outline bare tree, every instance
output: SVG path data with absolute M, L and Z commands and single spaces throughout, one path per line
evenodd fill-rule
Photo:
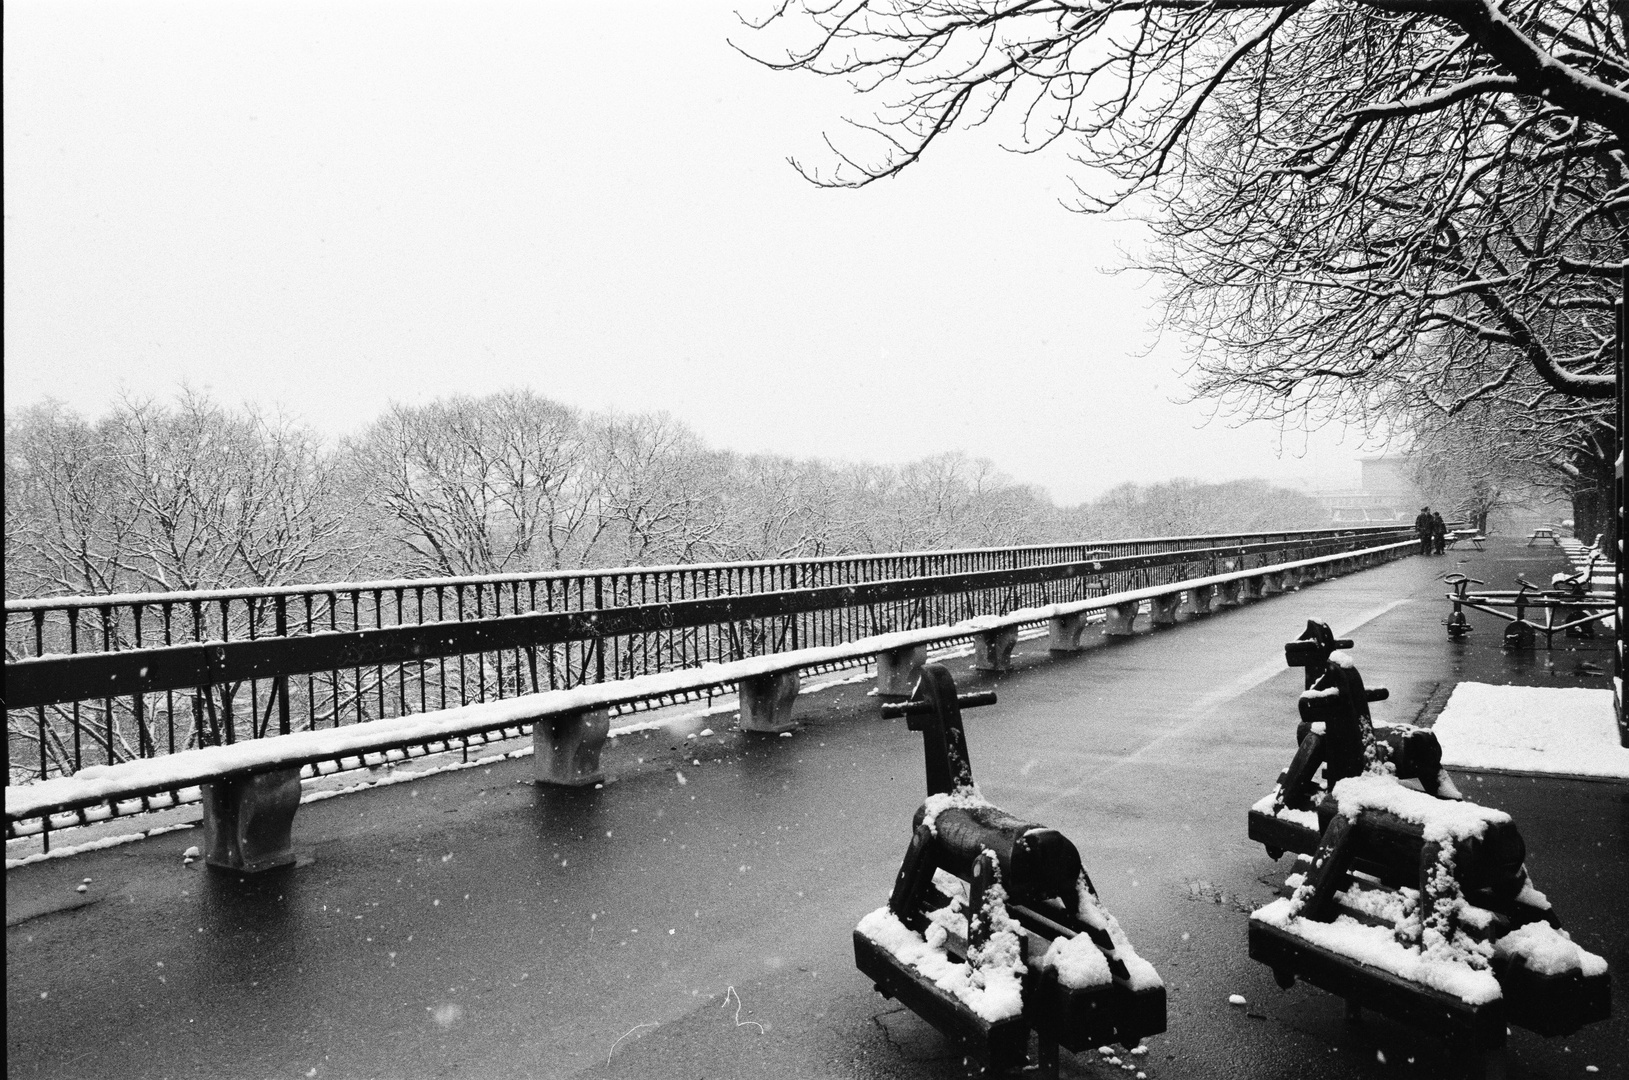
M 47 401 L 6 419 L 5 476 L 5 577 L 8 596 L 19 597 L 89 593 L 109 594 L 139 587 L 127 561 L 140 542 L 135 537 L 137 508 L 118 484 L 107 442 L 94 426 L 56 401 Z
M 1417 481 L 1433 502 L 1461 509 L 1485 530 L 1488 514 L 1501 507 L 1523 505 L 1560 498 L 1571 503 L 1578 535 L 1590 539 L 1603 532 L 1612 543 L 1616 529 L 1610 507 L 1617 434 L 1591 403 L 1561 397 L 1541 387 L 1525 400 L 1514 400 L 1507 396 L 1480 401 L 1453 417 L 1430 413 L 1416 414 L 1410 434 Z
M 957 0 L 813 0 L 779 4 L 757 27 L 751 48 L 766 64 L 850 79 L 859 98 L 846 138 L 830 140 L 832 168 L 795 164 L 816 183 L 859 186 L 908 168 L 953 128 L 1009 118 L 1015 149 L 1030 152 L 1061 143 L 1079 165 L 1082 209 L 1130 205 L 1152 214 L 1164 242 L 1148 265 L 1170 275 L 1172 317 L 1201 335 L 1197 389 L 1253 414 L 1318 419 L 1371 412 L 1404 387 L 1449 410 L 1505 385 L 1521 364 L 1564 394 L 1606 400 L 1610 302 L 1623 255 L 1629 101 L 1623 5 L 1596 0 L 1332 0 L 1121 0 L 1075 4 Z M 1467 393 L 1451 398 L 1418 375 L 1488 354 L 1492 371 Z
M 356 554 L 345 539 L 345 514 L 334 489 L 333 464 L 309 429 L 257 410 L 228 411 L 205 396 L 184 390 L 171 406 L 127 398 L 94 425 L 52 401 L 26 410 L 7 421 L 6 486 L 6 567 L 9 591 L 13 596 L 175 590 L 282 583 L 351 572 Z
M 390 522 L 398 556 L 407 554 L 410 573 L 456 575 L 521 570 L 573 568 L 585 564 L 607 529 L 608 464 L 583 419 L 577 412 L 527 391 L 510 391 L 480 399 L 458 396 L 419 406 L 395 405 L 344 448 L 360 501 Z
M 720 493 L 725 505 L 725 527 L 713 543 L 720 559 L 774 559 L 848 554 L 858 550 L 854 536 L 853 507 L 843 470 L 822 461 L 761 454 L 749 455 L 722 454 L 718 456 Z
M 56 403 L 46 402 L 7 419 L 5 553 L 6 587 L 10 597 L 178 591 L 341 578 L 355 572 L 359 553 L 334 481 L 334 463 L 309 429 L 255 409 L 227 410 L 203 395 L 183 391 L 171 405 L 126 398 L 93 424 Z M 62 771 L 72 771 L 83 738 L 86 754 L 113 762 L 152 752 L 155 697 L 141 702 L 146 710 L 110 710 L 105 724 L 76 725 L 74 708 L 50 707 L 43 726 L 22 715 L 8 716 L 8 736 L 15 746 L 33 744 Z M 7 657 L 70 647 L 73 623 L 36 624 L 42 640 L 30 641 L 28 620 L 7 621 Z M 120 648 L 142 642 L 142 621 L 129 609 L 103 609 L 99 619 L 84 619 L 85 630 Z M 273 616 L 270 603 L 225 604 L 212 631 L 232 638 L 266 628 Z M 212 713 L 218 703 L 229 724 L 240 683 L 218 686 L 207 699 Z M 184 746 L 203 736 L 183 710 L 175 735 Z M 161 623 L 167 640 L 170 624 L 167 606 Z
M 622 549 L 617 561 L 635 564 L 691 562 L 711 552 L 713 541 L 725 524 L 715 457 L 690 430 L 666 413 L 627 416 L 614 415 L 596 418 L 599 450 L 607 464 L 606 513 L 621 537 Z

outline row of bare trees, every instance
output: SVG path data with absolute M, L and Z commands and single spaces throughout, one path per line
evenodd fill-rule
M 1039 489 L 1011 481 L 989 462 L 946 453 L 892 467 L 715 451 L 670 415 L 587 414 L 523 390 L 479 398 L 452 397 L 417 406 L 394 405 L 359 433 L 330 447 L 293 419 L 249 408 L 233 410 L 191 391 L 168 403 L 126 399 L 94 421 L 53 402 L 35 405 L 6 418 L 5 567 L 8 597 L 113 593 L 787 557 L 1317 526 L 1327 519 L 1314 500 L 1258 481 L 1121 485 L 1093 503 L 1060 509 Z
M 310 432 L 285 418 L 250 409 L 233 412 L 196 393 L 183 392 L 173 405 L 127 400 L 94 423 L 51 401 L 6 418 L 5 473 L 5 571 L 7 596 L 188 590 L 226 585 L 268 585 L 321 575 L 355 561 L 352 521 L 339 483 L 340 463 Z

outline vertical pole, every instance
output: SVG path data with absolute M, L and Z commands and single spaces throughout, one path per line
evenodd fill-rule
M 211 692 L 218 685 L 220 693 L 220 711 L 224 724 L 224 735 L 225 745 L 235 745 L 236 740 L 235 721 L 235 687 L 223 680 L 211 683 Z M 221 599 L 219 603 L 220 613 L 220 640 L 224 642 L 229 640 L 230 627 L 229 618 L 230 599 Z M 250 734 L 253 738 L 254 714 L 251 709 L 250 722 Z M 252 615 L 249 623 L 252 634 L 253 623 Z
M 278 674 L 272 691 L 278 695 L 279 735 L 288 735 L 291 731 L 290 707 L 287 674 Z M 280 594 L 275 597 L 275 626 L 276 636 L 281 639 L 288 636 L 286 596 Z
M 83 766 L 82 741 L 82 727 L 80 703 L 77 701 L 72 703 L 71 708 L 73 731 L 73 769 L 76 773 Z M 73 607 L 68 610 L 69 636 L 69 650 L 71 654 L 78 654 L 78 622 L 79 608 Z
M 117 764 L 114 700 L 111 696 L 104 699 L 107 764 Z M 114 652 L 111 616 L 111 606 L 104 605 L 98 608 L 100 614 L 102 627 L 102 652 Z
M 153 744 L 148 728 L 145 706 L 145 694 L 139 682 L 132 700 L 133 718 L 137 729 L 138 745 L 138 757 L 156 756 L 156 748 Z M 140 650 L 143 646 L 143 604 L 134 604 L 131 608 L 134 626 L 134 648 Z
M 603 634 L 597 632 L 593 643 L 595 654 L 596 683 L 603 683 L 605 679 L 605 638 Z M 602 610 L 604 606 L 604 602 L 601 577 L 597 574 L 594 579 L 594 603 L 596 612 Z
M 1623 292 L 1617 303 L 1616 392 L 1616 428 L 1617 450 L 1614 479 L 1615 529 L 1613 554 L 1615 571 L 1615 636 L 1613 666 L 1614 706 L 1620 744 L 1629 749 L 1629 721 L 1627 717 L 1624 685 L 1626 638 L 1625 542 L 1624 538 L 1625 522 L 1625 356 L 1629 341 L 1629 264 L 1622 271 Z
M 46 709 L 44 705 L 36 706 L 37 718 L 37 731 L 39 755 L 39 779 L 44 780 L 48 774 L 48 739 Z M 43 610 L 36 609 L 33 616 L 36 656 L 43 655 L 43 631 L 45 614 Z M 8 732 L 7 785 L 10 786 L 9 755 L 9 729 Z

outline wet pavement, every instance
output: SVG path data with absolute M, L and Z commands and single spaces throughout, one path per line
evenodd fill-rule
M 923 791 L 921 740 L 900 721 L 880 721 L 861 681 L 802 698 L 793 738 L 743 737 L 722 714 L 688 722 L 721 733 L 688 741 L 661 729 L 619 737 L 604 757 L 612 782 L 589 792 L 536 789 L 525 758 L 308 804 L 295 823 L 303 864 L 250 882 L 181 863 L 197 829 L 7 871 L 7 1073 L 15 1077 L 955 1077 L 976 1074 L 924 1023 L 878 996 L 854 967 L 849 934 L 858 918 L 885 901 Z M 1289 871 L 1245 839 L 1245 812 L 1290 759 L 1300 671 L 1283 667 L 1282 644 L 1315 617 L 1358 641 L 1354 654 L 1368 682 L 1392 689 L 1377 719 L 1430 721 L 1458 680 L 1605 687 L 1606 643 L 1558 642 L 1553 654 L 1505 655 L 1492 619 L 1458 645 L 1445 638 L 1439 573 L 1456 569 L 1507 587 L 1518 570 L 1537 581 L 1564 565 L 1558 552 L 1493 541 L 1488 551 L 1413 558 L 1131 639 L 1097 639 L 1078 657 L 1049 657 L 1043 639 L 1019 646 L 1014 673 L 981 677 L 952 662 L 963 689 L 994 687 L 1001 703 L 966 714 L 975 774 L 993 803 L 1061 830 L 1077 844 L 1103 899 L 1168 983 L 1170 1028 L 1134 1063 L 1149 1079 L 1442 1076 L 1452 1065 L 1434 1041 L 1378 1017 L 1350 1026 L 1339 1000 L 1305 985 L 1283 992 L 1245 953 L 1246 920 Z M 1459 773 L 1468 796 L 1512 813 L 1529 845 L 1529 869 L 1580 944 L 1607 957 L 1619 988 L 1629 964 L 1629 785 Z M 1512 1077 L 1628 1076 L 1629 1005 L 1620 991 L 1616 1017 L 1563 1039 L 1513 1032 L 1507 1063 Z M 1093 1055 L 1064 1058 L 1064 1076 L 1133 1076 Z

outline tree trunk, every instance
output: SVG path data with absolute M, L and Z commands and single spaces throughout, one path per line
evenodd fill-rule
M 1585 544 L 1592 544 L 1599 534 L 1602 538 L 1603 549 L 1610 549 L 1615 540 L 1615 524 L 1612 509 L 1612 490 L 1610 484 L 1603 484 L 1598 477 L 1591 476 L 1583 480 L 1573 489 L 1572 500 L 1574 523 L 1574 536 Z

